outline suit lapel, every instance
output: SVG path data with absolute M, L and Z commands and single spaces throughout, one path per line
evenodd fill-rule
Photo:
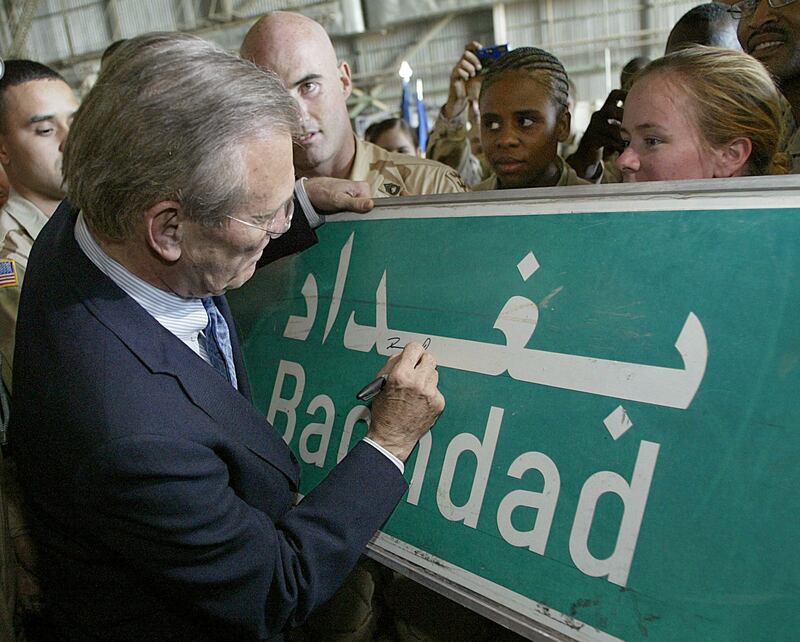
M 234 389 L 217 371 L 160 324 L 93 264 L 78 246 L 74 238 L 74 227 L 78 209 L 68 211 L 64 208 L 57 246 L 64 254 L 65 275 L 78 291 L 83 303 L 96 318 L 124 343 L 151 372 L 171 375 L 178 379 L 188 398 L 231 436 L 282 471 L 296 486 L 299 479 L 298 465 L 283 440 L 251 403 L 248 380 L 229 308 L 223 297 L 214 298 L 230 327 L 234 359 L 240 390 Z

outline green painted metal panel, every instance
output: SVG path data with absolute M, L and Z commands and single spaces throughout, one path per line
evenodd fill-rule
M 320 243 L 309 251 L 260 271 L 243 289 L 229 294 L 240 328 L 256 401 L 304 464 L 302 492 L 308 492 L 367 428 L 354 393 L 371 379 L 394 347 L 419 336 L 440 361 L 440 386 L 448 404 L 430 439 L 405 465 L 412 487 L 382 531 L 404 545 L 401 554 L 436 578 L 438 566 L 449 569 L 448 583 L 459 583 L 534 622 L 584 639 L 727 640 L 795 640 L 800 623 L 800 553 L 797 548 L 800 507 L 800 305 L 798 271 L 800 211 L 765 190 L 749 199 L 639 200 L 612 206 L 608 198 L 547 208 L 534 198 L 522 203 L 487 202 L 458 207 L 395 207 L 373 217 L 345 217 L 320 229 Z

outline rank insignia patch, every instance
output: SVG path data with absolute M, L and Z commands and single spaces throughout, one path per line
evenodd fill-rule
M 399 185 L 392 183 L 386 182 L 383 186 L 387 193 L 391 196 L 395 196 L 399 194 L 401 189 Z

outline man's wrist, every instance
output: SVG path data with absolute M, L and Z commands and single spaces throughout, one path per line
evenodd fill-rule
M 390 451 L 369 437 L 364 437 L 363 440 L 375 448 L 390 460 L 399 470 L 403 475 L 404 471 L 404 462 Z
M 416 441 L 411 442 L 401 435 L 397 435 L 395 439 L 389 438 L 377 431 L 370 429 L 367 433 L 365 437 L 375 444 L 379 446 L 390 453 L 401 462 L 405 462 L 411 454 L 416 446 Z
M 318 213 L 311 202 L 305 189 L 304 183 L 306 178 L 302 177 L 295 182 L 295 193 L 302 210 L 308 221 L 311 229 L 317 229 L 325 223 L 325 219 L 324 215 Z

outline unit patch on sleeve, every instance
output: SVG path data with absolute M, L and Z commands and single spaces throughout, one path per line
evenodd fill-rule
M 395 183 L 386 182 L 383 186 L 387 193 L 391 196 L 396 196 L 400 193 L 401 189 L 400 185 L 393 184 Z

